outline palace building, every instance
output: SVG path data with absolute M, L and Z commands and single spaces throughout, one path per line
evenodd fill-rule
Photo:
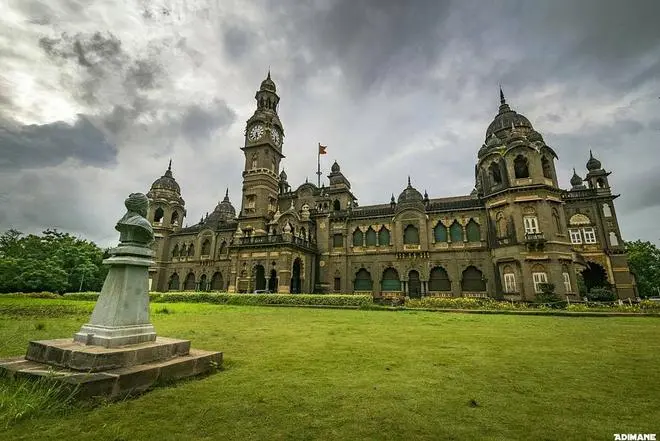
M 485 132 L 485 143 L 476 151 L 475 188 L 469 195 L 454 197 L 432 197 L 415 189 L 411 180 L 398 196 L 380 205 L 359 206 L 350 184 L 337 162 L 332 165 L 327 188 L 306 182 L 294 189 L 282 168 L 284 129 L 278 114 L 279 95 L 269 73 L 256 93 L 256 109 L 245 128 L 243 185 L 239 211 L 234 208 L 227 195 L 195 225 L 183 227 L 186 211 L 183 193 L 170 168 L 151 185 L 149 217 L 155 232 L 155 266 L 150 269 L 152 291 L 205 290 L 236 292 L 270 291 L 280 293 L 369 293 L 376 297 L 465 296 L 533 300 L 543 283 L 553 283 L 557 294 L 577 298 L 580 288 L 609 287 L 621 298 L 635 297 L 634 279 L 630 273 L 614 206 L 615 195 L 607 182 L 610 174 L 590 152 L 584 178 L 574 171 L 569 191 L 560 187 L 556 171 L 557 154 L 524 116 L 511 109 L 501 92 L 499 110 Z

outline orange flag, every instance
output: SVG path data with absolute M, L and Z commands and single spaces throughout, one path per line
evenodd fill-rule
M 328 153 L 326 151 L 327 147 L 328 146 L 324 146 L 319 143 L 318 145 L 319 147 L 319 155 L 326 154 Z

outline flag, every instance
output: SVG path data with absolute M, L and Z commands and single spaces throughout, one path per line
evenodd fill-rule
M 327 154 L 326 150 L 327 148 L 327 146 L 324 146 L 319 143 L 318 146 L 319 146 L 319 150 L 318 155 Z

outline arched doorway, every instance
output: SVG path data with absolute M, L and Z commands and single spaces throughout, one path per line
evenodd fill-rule
M 177 291 L 178 291 L 180 287 L 180 283 L 178 273 L 173 273 L 175 274 L 172 274 L 169 281 L 168 290 Z
M 265 270 L 263 266 L 264 265 L 256 265 L 255 270 L 255 290 L 265 290 L 266 288 Z
M 194 273 L 190 272 L 186 277 L 184 284 L 184 290 L 188 291 L 192 291 L 195 290 L 195 277 Z
M 219 272 L 215 272 L 212 277 L 211 282 L 211 290 L 214 291 L 222 291 L 224 287 L 223 278 L 221 273 Z
M 290 287 L 290 293 L 301 293 L 301 262 L 300 258 L 296 258 L 293 263 L 292 273 Z
M 270 273 L 270 277 L 268 281 L 268 289 L 269 291 L 274 293 L 278 292 L 278 284 L 277 271 L 273 268 Z
M 206 291 L 207 289 L 207 276 L 208 275 L 204 274 L 200 277 L 199 287 L 199 291 Z
M 421 284 L 420 277 L 419 273 L 415 270 L 410 270 L 408 277 L 408 289 L 410 298 L 421 298 Z
M 609 288 L 609 284 L 607 280 L 607 274 L 605 269 L 599 264 L 592 262 L 587 262 L 587 268 L 582 271 L 582 275 L 584 280 L 587 291 L 588 293 L 593 288 L 597 288 L 602 287 Z

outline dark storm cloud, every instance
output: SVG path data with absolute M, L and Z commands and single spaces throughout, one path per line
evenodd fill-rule
M 115 162 L 117 151 L 116 147 L 108 142 L 102 132 L 95 127 L 85 116 L 79 116 L 76 122 L 72 125 L 62 122 L 58 122 L 41 125 L 19 125 L 9 122 L 0 122 L 0 146 L 2 146 L 2 155 L 0 159 L 0 170 L 13 170 L 25 168 L 36 168 L 57 165 L 70 158 L 78 159 L 83 165 L 106 166 Z
M 222 100 L 215 100 L 209 107 L 203 107 L 199 105 L 193 105 L 186 110 L 183 117 L 181 127 L 184 135 L 194 141 L 203 138 L 208 138 L 215 130 L 228 127 L 236 120 L 236 113 Z

